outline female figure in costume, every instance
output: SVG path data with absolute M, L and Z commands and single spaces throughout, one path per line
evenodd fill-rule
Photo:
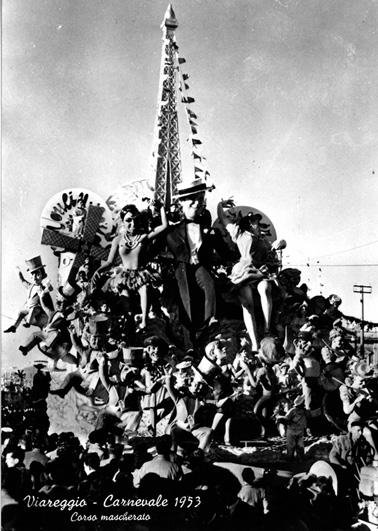
M 140 298 L 140 302 L 142 313 L 142 319 L 140 325 L 141 329 L 145 328 L 148 312 L 148 297 L 147 288 L 149 284 L 156 284 L 160 279 L 158 272 L 153 270 L 146 262 L 146 252 L 148 248 L 148 242 L 153 239 L 159 234 L 167 228 L 168 224 L 166 214 L 162 206 L 160 210 L 161 220 L 161 224 L 150 232 L 146 233 L 139 229 L 139 222 L 141 214 L 135 205 L 127 205 L 120 211 L 120 218 L 123 223 L 118 235 L 114 238 L 107 261 L 99 267 L 94 276 L 95 280 L 99 273 L 111 265 L 117 252 L 118 252 L 123 264 L 112 269 L 112 274 L 108 284 L 110 289 L 119 293 L 131 291 L 138 291 Z
M 259 345 L 255 315 L 253 286 L 256 286 L 260 297 L 264 320 L 264 329 L 266 334 L 270 331 L 272 308 L 272 284 L 275 280 L 275 274 L 278 264 L 275 251 L 282 249 L 286 246 L 285 240 L 277 241 L 272 244 L 262 235 L 260 222 L 262 218 L 260 214 L 250 213 L 246 216 L 240 217 L 233 222 L 225 215 L 224 208 L 234 207 L 233 199 L 229 199 L 218 204 L 218 217 L 229 233 L 232 240 L 237 246 L 241 256 L 238 262 L 233 266 L 230 279 L 237 289 L 239 298 L 242 305 L 244 322 L 252 343 L 252 350 L 257 352 Z

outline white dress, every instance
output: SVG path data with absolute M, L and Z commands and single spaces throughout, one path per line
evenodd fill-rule
M 258 269 L 265 262 L 264 258 L 266 258 L 269 250 L 265 241 L 254 236 L 250 232 L 246 231 L 240 233 L 237 225 L 233 223 L 228 223 L 226 228 L 230 235 L 232 240 L 237 246 L 241 256 L 238 262 L 233 267 L 229 277 L 232 282 L 237 285 L 250 282 L 262 280 L 263 277 L 261 273 Z M 256 254 L 256 264 L 254 264 L 253 254 Z

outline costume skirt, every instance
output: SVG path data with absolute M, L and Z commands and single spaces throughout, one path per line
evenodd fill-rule
M 158 287 L 161 283 L 161 277 L 160 272 L 149 265 L 145 266 L 147 267 L 136 269 L 127 269 L 122 266 L 114 267 L 111 273 L 111 276 L 108 282 L 108 289 L 113 291 L 122 292 L 123 290 L 136 291 L 145 285 L 149 285 L 153 287 Z
M 250 282 L 262 280 L 262 276 L 260 271 L 248 260 L 239 260 L 233 267 L 229 278 L 233 284 L 238 285 L 242 285 Z

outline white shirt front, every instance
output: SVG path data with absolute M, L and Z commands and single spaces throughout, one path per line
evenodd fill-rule
M 195 265 L 199 263 L 198 256 L 198 251 L 202 243 L 202 238 L 200 228 L 200 224 L 192 222 L 194 223 L 189 222 L 186 227 L 187 229 L 187 236 L 190 252 L 191 254 L 190 263 Z

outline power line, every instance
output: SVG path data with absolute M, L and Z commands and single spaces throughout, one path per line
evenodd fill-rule
M 326 264 L 316 263 L 312 264 L 308 263 L 300 264 L 294 264 L 288 263 L 284 265 L 284 267 L 288 266 L 295 267 L 378 267 L 378 264 Z
M 322 258 L 336 255 L 351 251 L 353 250 L 362 248 L 378 243 L 378 240 L 376 240 L 361 245 L 346 249 L 332 253 L 319 256 L 315 256 L 314 258 Z

